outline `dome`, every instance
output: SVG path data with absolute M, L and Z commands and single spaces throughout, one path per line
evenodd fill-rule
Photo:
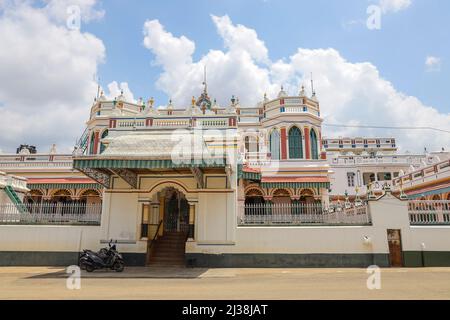
M 281 89 L 279 93 L 278 94 L 278 98 L 286 97 L 287 95 L 287 94 L 284 90 L 282 85 L 281 88 Z

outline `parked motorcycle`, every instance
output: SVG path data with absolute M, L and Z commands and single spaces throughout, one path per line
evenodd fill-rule
M 82 270 L 86 270 L 88 272 L 92 272 L 97 269 L 108 268 L 117 272 L 122 272 L 124 269 L 124 263 L 122 255 L 118 252 L 116 247 L 117 241 L 112 245 L 112 240 L 108 243 L 108 248 L 102 248 L 99 252 L 95 252 L 90 250 L 84 250 L 79 259 L 79 265 Z

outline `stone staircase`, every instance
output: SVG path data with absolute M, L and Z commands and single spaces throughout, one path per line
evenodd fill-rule
M 182 232 L 164 232 L 164 235 L 158 238 L 151 249 L 152 251 L 148 257 L 147 264 L 151 266 L 159 266 L 164 267 L 168 266 L 185 267 L 185 245 L 187 238 L 186 233 Z

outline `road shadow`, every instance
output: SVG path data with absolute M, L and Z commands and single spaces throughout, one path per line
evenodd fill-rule
M 134 278 L 139 279 L 151 278 L 158 279 L 192 279 L 199 278 L 210 269 L 206 268 L 195 268 L 173 267 L 126 267 L 123 272 L 117 272 L 106 269 L 102 270 L 96 270 L 90 273 L 83 270 L 81 272 L 81 278 L 114 279 L 130 279 Z M 29 279 L 44 279 L 67 278 L 70 274 L 66 273 L 66 270 L 60 270 L 53 272 L 48 272 L 27 277 Z

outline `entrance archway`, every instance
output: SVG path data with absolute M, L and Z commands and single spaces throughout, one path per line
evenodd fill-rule
M 181 232 L 187 234 L 189 231 L 189 204 L 185 197 L 183 193 L 173 187 L 169 187 L 164 189 L 159 193 L 164 202 L 163 209 L 164 217 L 163 215 L 164 232 Z
M 156 195 L 157 199 L 154 206 L 154 213 L 159 214 L 159 218 L 162 224 L 160 229 L 156 229 L 154 235 L 148 235 L 147 264 L 164 266 L 173 265 L 185 265 L 185 247 L 188 237 L 193 237 L 193 226 L 194 207 L 188 202 L 184 193 L 174 187 L 169 186 L 159 191 Z

